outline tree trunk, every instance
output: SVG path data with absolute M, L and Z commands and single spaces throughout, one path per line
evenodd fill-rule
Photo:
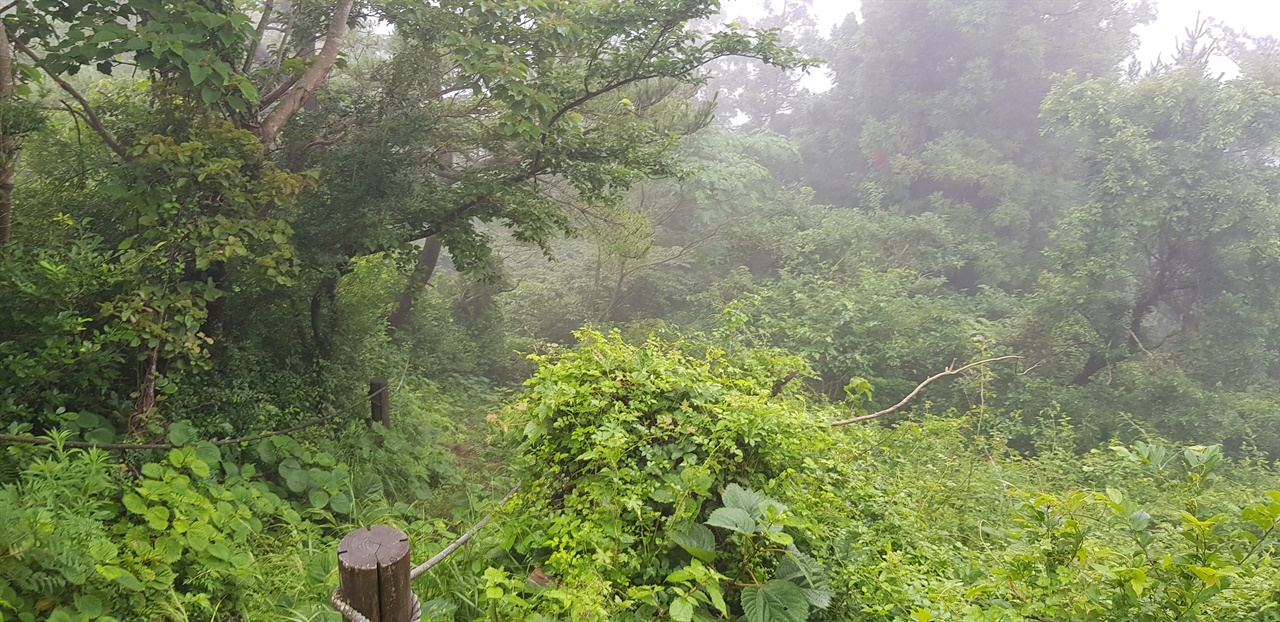
M 1102 354 L 1095 353 L 1090 356 L 1081 372 L 1077 375 L 1073 381 L 1074 385 L 1081 386 L 1088 384 L 1093 376 L 1108 366 L 1108 359 Z
M 287 122 L 297 113 L 328 78 L 339 57 L 342 41 L 345 35 L 354 0 L 339 0 L 331 17 L 321 49 L 305 72 L 276 102 L 274 106 L 254 129 L 263 145 L 268 146 L 275 142 Z
M 11 129 L 4 124 L 4 119 L 0 116 L 0 246 L 6 245 L 11 240 L 12 199 L 18 148 L 16 137 L 10 134 Z M 13 66 L 12 51 L 6 28 L 0 23 L 0 109 L 12 102 L 16 88 L 16 79 Z
M 1128 329 L 1129 334 L 1122 337 L 1127 346 L 1128 354 L 1120 359 L 1136 354 L 1143 349 L 1138 336 L 1141 332 L 1141 328 L 1146 316 L 1150 314 L 1162 296 L 1158 291 L 1146 292 L 1135 303 L 1130 313 Z M 1095 353 L 1090 355 L 1084 367 L 1072 382 L 1077 385 L 1085 385 L 1099 372 L 1107 367 L 1111 362 L 1106 355 Z
M 437 266 L 442 247 L 441 243 L 435 235 L 425 239 L 419 262 L 410 275 L 405 289 L 398 298 L 397 307 L 388 320 L 389 327 L 392 332 L 397 332 L 407 325 L 412 313 L 413 305 L 416 298 L 426 287 L 434 273 Z

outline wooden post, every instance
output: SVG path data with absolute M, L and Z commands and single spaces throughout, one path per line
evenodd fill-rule
M 371 422 L 379 422 L 388 430 L 391 426 L 391 410 L 389 384 L 387 378 L 375 378 L 370 381 L 370 392 Z
M 354 530 L 342 539 L 338 546 L 340 593 L 343 599 L 371 622 L 413 622 L 414 598 L 410 588 L 410 546 L 406 534 L 397 528 L 381 525 Z

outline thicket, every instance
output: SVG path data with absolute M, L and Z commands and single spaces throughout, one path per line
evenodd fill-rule
M 825 33 L 802 0 L 783 0 L 755 24 L 726 23 L 715 1 L 448 0 L 432 3 L 212 3 L 31 0 L 4 12 L 0 32 L 0 600 L 0 620 L 335 620 L 336 542 L 358 525 L 400 526 L 424 559 L 493 510 L 495 520 L 468 545 L 413 583 L 427 620 L 1096 621 L 1280 620 L 1280 522 L 1279 169 L 1280 76 L 1276 43 L 1202 21 L 1167 62 L 1134 63 L 1132 27 L 1153 17 L 1144 2 L 864 0 L 861 14 Z M 392 428 L 367 424 L 369 380 L 390 378 Z M 822 61 L 833 88 L 806 92 L 798 78 Z M 1228 78 L 1212 70 L 1224 54 L 1240 69 Z M 519 492 L 501 507 L 493 499 L 519 481 Z

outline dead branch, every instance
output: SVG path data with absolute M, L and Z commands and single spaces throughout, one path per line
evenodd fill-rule
M 943 371 L 926 379 L 898 403 L 886 409 L 873 413 L 839 421 L 833 422 L 830 427 L 837 427 L 870 420 L 892 413 L 902 408 L 930 383 L 941 378 L 960 374 L 975 367 L 1003 360 L 1020 359 L 1024 357 L 1013 355 L 984 359 L 956 368 L 953 363 Z
M 321 50 L 312 63 L 289 91 L 282 96 L 277 104 L 260 124 L 256 132 L 261 142 L 266 145 L 274 142 L 287 122 L 301 109 L 304 104 L 328 77 L 337 61 L 354 0 L 339 0 L 330 21 Z
M 81 94 L 69 83 L 43 66 L 43 60 L 31 51 L 25 44 L 15 39 L 13 43 L 16 49 L 26 55 L 66 92 L 81 105 L 83 112 L 83 117 L 87 123 L 102 139 L 105 144 L 117 155 L 124 159 L 128 158 L 127 152 L 119 143 L 114 136 L 106 127 L 82 94 Z

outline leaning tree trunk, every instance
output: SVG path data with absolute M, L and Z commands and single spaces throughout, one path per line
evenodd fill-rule
M 17 139 L 12 133 L 8 118 L 0 112 L 0 245 L 6 245 L 11 238 L 14 181 L 18 149 Z M 0 23 L 0 111 L 7 110 L 13 99 L 16 88 L 12 51 L 6 28 Z
M 435 236 L 430 236 L 424 240 L 424 245 L 420 256 L 420 260 L 410 275 L 408 284 L 398 298 L 397 307 L 388 320 L 390 330 L 394 332 L 400 330 L 407 325 L 411 316 L 415 299 L 426 287 L 434 273 L 437 266 L 442 247 L 440 240 Z

